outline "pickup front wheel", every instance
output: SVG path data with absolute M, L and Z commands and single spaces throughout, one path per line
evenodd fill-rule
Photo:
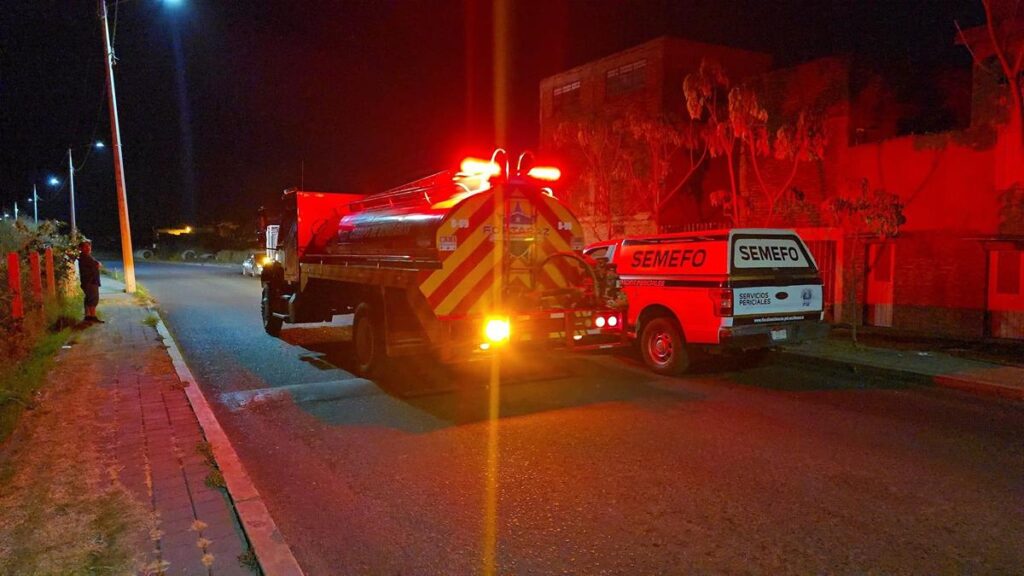
M 681 328 L 675 319 L 667 316 L 660 316 L 652 319 L 645 324 L 641 334 L 640 345 L 640 351 L 644 361 L 654 372 L 664 375 L 679 375 L 689 367 L 690 361 L 683 337 Z

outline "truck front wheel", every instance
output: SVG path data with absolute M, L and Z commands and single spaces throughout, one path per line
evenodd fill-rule
M 673 317 L 661 316 L 652 319 L 645 324 L 641 334 L 640 345 L 640 351 L 645 363 L 656 373 L 669 376 L 681 374 L 689 367 L 689 357 L 679 324 Z
M 273 313 L 273 301 L 277 296 L 276 292 L 272 287 L 270 282 L 264 282 L 263 287 L 261 305 L 262 322 L 266 333 L 274 337 L 278 337 L 281 331 L 283 320 Z
M 354 312 L 353 331 L 353 340 L 357 370 L 361 375 L 370 376 L 379 374 L 385 361 L 383 324 L 374 313 L 370 305 L 364 302 L 359 304 Z

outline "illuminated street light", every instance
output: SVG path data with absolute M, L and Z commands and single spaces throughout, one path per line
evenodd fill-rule
M 33 204 L 33 220 L 34 224 L 38 224 L 38 199 L 37 188 L 35 184 L 33 184 L 33 190 L 32 195 L 29 199 L 29 203 Z
M 54 186 L 56 186 L 60 184 L 60 180 L 55 176 L 51 176 L 48 180 L 49 185 Z
M 98 149 L 102 149 L 106 147 L 103 141 L 98 140 L 94 143 L 94 147 Z

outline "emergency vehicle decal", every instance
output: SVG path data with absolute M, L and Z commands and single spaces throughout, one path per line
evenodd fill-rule
M 823 302 L 822 295 L 822 286 L 818 284 L 780 286 L 764 285 L 755 287 L 733 288 L 734 316 L 772 315 L 810 311 L 817 313 L 822 309 Z
M 492 241 L 498 226 L 493 194 L 482 193 L 469 197 L 456 207 L 438 232 L 439 242 L 441 236 L 455 236 L 457 246 L 451 252 L 441 252 L 442 268 L 425 274 L 420 284 L 420 290 L 437 316 L 453 315 L 456 309 L 467 309 L 481 299 L 489 296 L 488 288 L 493 280 L 494 253 Z
M 733 267 L 737 269 L 784 268 L 805 268 L 809 267 L 809 261 L 801 245 L 796 239 L 787 237 L 765 237 L 755 238 L 737 236 L 733 242 L 733 252 L 732 257 Z
M 503 226 L 499 219 L 501 211 L 495 210 L 494 192 L 488 191 L 471 196 L 455 207 L 437 232 L 437 246 L 442 263 L 441 269 L 420 273 L 420 290 L 437 316 L 459 316 L 486 312 L 494 300 L 496 285 L 501 285 L 504 267 L 509 266 L 507 282 L 518 284 L 523 290 L 538 290 L 569 286 L 577 281 L 580 271 L 575 264 L 565 258 L 553 258 L 542 269 L 524 268 L 524 263 L 534 266 L 556 252 L 573 252 L 573 243 L 579 243 L 580 226 L 573 215 L 555 199 L 547 196 L 521 196 L 513 192 L 505 203 L 508 214 L 508 238 L 503 237 Z M 500 249 L 495 251 L 495 243 L 508 242 L 508 256 Z
M 574 251 L 572 245 L 574 234 L 581 233 L 580 226 L 576 220 L 566 207 L 556 200 L 545 196 L 537 203 L 538 217 L 538 222 L 543 221 L 543 226 L 546 232 L 543 237 L 542 243 L 544 258 L 553 253 Z M 579 277 L 580 269 L 574 264 L 562 258 L 555 258 L 542 271 L 540 281 L 545 288 L 565 287 L 575 283 L 571 280 Z

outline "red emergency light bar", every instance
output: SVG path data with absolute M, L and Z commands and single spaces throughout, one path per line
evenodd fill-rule
M 561 173 L 559 169 L 555 167 L 545 166 L 534 166 L 527 171 L 527 176 L 537 179 L 554 182 L 560 179 Z
M 492 177 L 502 174 L 502 167 L 496 161 L 471 157 L 467 157 L 461 161 L 460 169 L 462 173 L 473 175 L 484 175 Z
M 481 176 L 488 178 L 501 176 L 506 171 L 497 160 L 504 152 L 499 150 L 494 154 L 490 160 L 472 157 L 464 158 L 460 165 L 460 173 L 464 175 Z M 525 176 L 539 180 L 553 182 L 559 180 L 562 172 L 556 167 L 550 166 L 533 166 L 527 170 Z M 522 175 L 522 158 L 516 171 L 518 175 Z

